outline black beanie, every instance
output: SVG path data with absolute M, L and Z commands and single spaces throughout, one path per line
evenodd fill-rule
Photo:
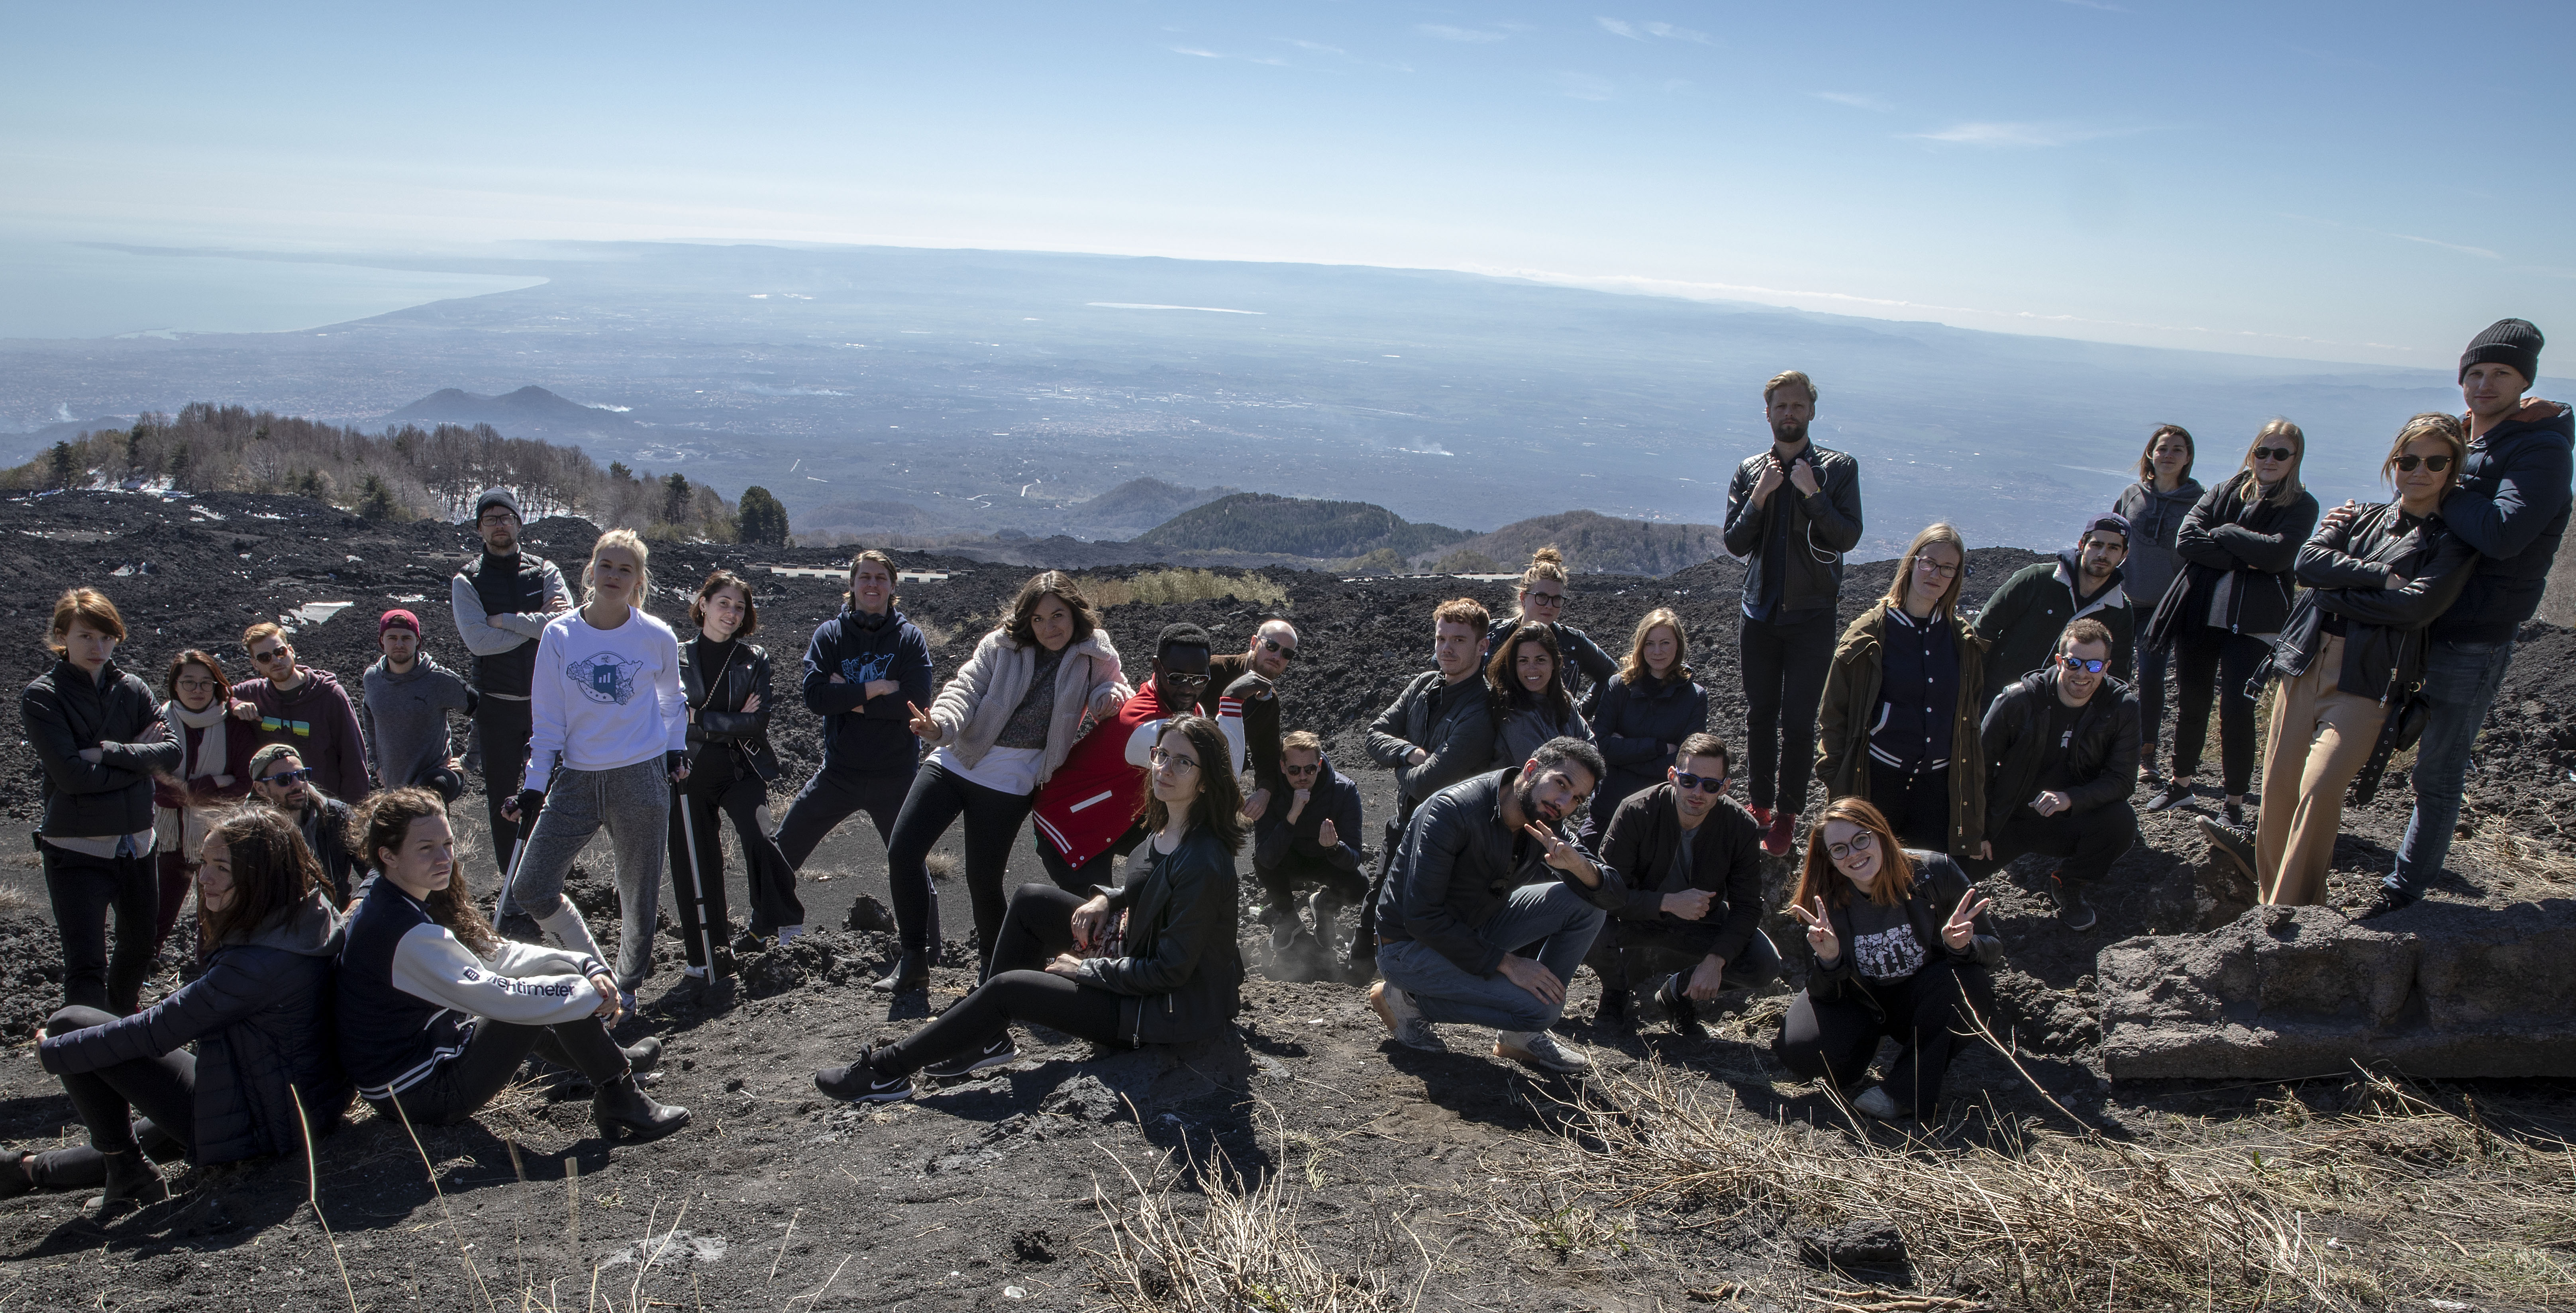
M 2518 370 L 2527 385 L 2536 382 L 2538 355 L 2544 344 L 2543 334 L 2530 322 L 2515 317 L 2498 321 L 2476 336 L 2460 358 L 2459 375 L 2463 381 L 2469 367 L 2482 363 L 2504 363 Z

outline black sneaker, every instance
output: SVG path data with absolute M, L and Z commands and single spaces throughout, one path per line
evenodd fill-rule
M 2197 827 L 2210 841 L 2212 853 L 2233 865 L 2247 881 L 2259 887 L 2252 836 L 2240 826 L 2213 818 L 2203 817 L 2196 822 Z
M 1684 994 L 1684 976 L 1677 972 L 1667 980 L 1657 993 L 1657 1000 L 1664 1006 L 1668 1026 L 1677 1037 L 1704 1041 L 1708 1036 L 1699 1019 L 1696 1005 Z
M 988 1068 L 1004 1065 L 1018 1060 L 1021 1056 L 1010 1030 L 1006 1028 L 990 1041 L 979 1048 L 944 1061 L 927 1065 L 921 1069 L 923 1074 L 937 1080 L 955 1080 Z
M 2166 781 L 2145 803 L 2145 809 L 2150 812 L 2164 811 L 2188 801 L 2193 797 L 2193 791 L 2188 781 Z
M 874 1050 L 872 1045 L 858 1060 L 846 1066 L 826 1069 L 814 1073 L 814 1083 L 822 1093 L 848 1102 L 871 1103 L 898 1101 L 909 1097 L 913 1089 L 909 1075 L 881 1078 L 875 1074 L 870 1061 Z
M 2062 922 L 2069 930 L 2080 932 L 2092 928 L 2097 920 L 2096 914 L 2077 887 L 2067 885 L 2053 870 L 2049 876 L 2048 892 Z
M 2351 917 L 2356 921 L 2367 921 L 2408 907 L 2419 901 L 2417 896 L 2383 883 L 2376 890 L 2370 902 Z
M 2241 831 L 2247 828 L 2245 811 L 2242 802 L 2231 800 L 2223 804 L 2222 811 L 2225 822 L 2228 826 Z

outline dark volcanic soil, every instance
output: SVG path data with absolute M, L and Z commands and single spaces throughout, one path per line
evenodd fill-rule
M 362 1116 L 318 1148 L 319 1195 L 362 1308 L 1072 1308 L 1100 1303 L 1089 1252 L 1110 1247 L 1098 1201 L 1131 1202 L 1129 1177 L 1169 1179 L 1218 1152 L 1244 1171 L 1285 1174 L 1303 1210 L 1303 1234 L 1341 1271 L 1383 1273 L 1433 1307 L 1665 1308 L 1782 1261 L 1780 1239 L 1655 1224 L 1616 1248 L 1567 1255 L 1520 1221 L 1562 1208 L 1531 1176 L 1559 1158 L 1554 1107 L 1570 1091 L 1483 1055 L 1491 1037 L 1452 1027 L 1449 1057 L 1392 1047 L 1356 987 L 1311 981 L 1312 963 L 1276 963 L 1247 918 L 1243 1046 L 1089 1061 L 1089 1045 L 1023 1031 L 1024 1061 L 991 1078 L 868 1112 L 817 1097 L 809 1072 L 916 1024 L 926 1008 L 863 989 L 891 956 L 887 936 L 841 928 L 885 890 L 883 853 L 869 826 L 846 825 L 808 865 L 809 939 L 747 961 L 738 986 L 708 1005 L 676 1001 L 677 945 L 664 938 L 638 1023 L 670 1044 L 657 1095 L 696 1110 L 692 1128 L 655 1146 L 610 1148 L 591 1133 L 584 1096 L 538 1081 L 467 1125 L 420 1134 Z M 124 663 L 152 679 L 176 649 L 202 645 L 240 672 L 239 629 L 316 601 L 355 605 L 294 638 L 303 657 L 357 687 L 381 607 L 414 606 L 441 661 L 464 668 L 443 598 L 473 538 L 449 525 L 373 526 L 296 498 L 69 494 L 0 502 L 0 565 L 15 581 L 0 618 L 28 677 L 52 595 L 74 581 L 107 588 L 135 630 Z M 348 1307 L 297 1161 L 221 1173 L 174 1204 L 101 1226 L 68 1194 L 0 1204 L 1 1306 L 149 1309 Z M 2058 929 L 2031 868 L 1990 881 L 2010 957 L 1998 994 L 2031 1076 L 2073 1114 L 2110 1128 L 2247 1114 L 2278 1088 L 2108 1090 L 2097 1075 L 2092 954 L 2129 934 L 2188 930 L 2231 915 L 2243 896 L 2215 874 L 2185 811 L 2157 818 L 2115 871 L 2099 928 L 2079 937 Z M 2576 633 L 2531 626 L 2482 743 L 2462 845 L 2437 896 L 2494 904 L 2568 893 L 2540 864 L 2495 860 L 2497 839 L 2560 845 L 2576 803 Z M 1506 588 L 1454 579 L 1350 579 L 1273 569 L 1304 642 L 1283 693 L 1286 724 L 1318 729 L 1367 795 L 1372 840 L 1391 787 L 1360 750 L 1360 729 L 1427 660 L 1430 605 L 1463 593 L 1505 608 Z M 25 1039 L 58 998 L 53 939 L 32 854 L 20 848 L 0 866 L 0 1042 L 0 1137 L 42 1147 L 79 1128 Z M 1680 610 L 1719 733 L 1740 736 L 1743 704 L 1733 652 L 1739 566 L 1720 559 L 1663 579 L 1581 576 L 1568 617 L 1616 653 L 1648 608 Z M 1563 1032 L 1614 1067 L 1654 1056 L 1718 1083 L 1765 1116 L 1836 1121 L 1814 1088 L 1789 1081 L 1767 1053 L 1779 992 L 1707 1042 L 1592 1033 L 1595 981 L 1576 980 Z M 950 570 L 946 581 L 906 584 L 901 605 L 929 634 L 944 678 L 1007 603 L 1026 569 L 901 553 L 906 569 Z M 766 645 L 788 679 L 807 634 L 837 604 L 838 583 L 753 572 Z M 840 565 L 836 551 L 657 545 L 655 611 L 679 623 L 696 580 L 715 564 Z M 2405 788 L 2348 815 L 2331 897 L 2351 903 L 2387 864 L 2406 817 Z M 1266 608 L 1231 598 L 1110 610 L 1106 625 L 1136 663 L 1162 624 L 1188 618 L 1239 646 Z M 2064 1116 L 1991 1051 L 1976 1048 L 1954 1069 L 1953 1090 L 1991 1092 L 1954 1130 Z M 816 760 L 815 718 L 787 709 L 772 736 L 788 771 L 772 801 L 781 808 Z M 22 740 L 0 742 L 0 808 L 33 822 L 36 767 Z M 577 520 L 531 525 L 530 548 L 575 572 L 595 532 Z M 2000 548 L 1973 553 L 1972 601 L 2039 556 Z M 608 886 L 584 873 L 573 886 L 598 931 L 614 934 Z M 928 1001 L 941 1006 L 971 983 L 953 948 Z M 1883 592 L 1892 563 L 1855 566 L 1847 599 Z M 972 925 L 961 890 L 948 884 L 942 923 L 953 941 Z M 480 803 L 459 808 L 468 844 L 484 853 Z M 2561 1107 L 2557 1091 L 2516 1089 L 2494 1097 Z M 1011 878 L 1042 879 L 1024 835 Z M 179 983 L 175 949 L 152 997 Z M 1791 868 L 1769 870 L 1775 906 Z

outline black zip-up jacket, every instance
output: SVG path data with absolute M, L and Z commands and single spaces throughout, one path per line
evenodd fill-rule
M 1604 863 L 1624 873 L 1626 900 L 1612 915 L 1656 935 L 1663 943 L 1704 955 L 1713 954 L 1732 963 L 1743 953 L 1761 921 L 1761 826 L 1734 799 L 1721 797 L 1699 827 L 1693 843 L 1690 868 L 1683 879 L 1674 880 L 1671 868 L 1683 834 L 1674 787 L 1669 781 L 1629 797 L 1613 814 L 1602 849 Z M 1662 910 L 1664 894 L 1703 889 L 1719 896 L 1700 920 L 1684 920 Z
M 1587 889 L 1577 877 L 1545 864 L 1543 848 L 1521 831 L 1505 829 L 1501 806 L 1518 779 L 1519 766 L 1488 773 L 1449 787 L 1422 803 L 1409 821 L 1377 906 L 1375 923 L 1381 943 L 1415 939 L 1428 944 L 1459 967 L 1480 976 L 1492 976 L 1504 956 L 1524 945 L 1487 943 L 1476 933 L 1520 886 L 1558 880 L 1604 911 L 1615 912 L 1627 904 L 1627 889 L 1617 871 L 1569 834 L 1566 839 L 1601 871 L 1601 885 Z
M 862 613 L 847 609 L 817 626 L 804 657 L 802 695 L 807 709 L 824 716 L 824 769 L 872 774 L 912 774 L 919 759 L 919 745 L 908 729 L 908 704 L 929 708 L 933 694 L 931 656 L 923 635 L 899 610 L 890 608 L 885 618 L 870 627 Z M 864 695 L 866 683 L 890 678 L 902 686 L 896 692 L 871 699 Z M 841 675 L 845 683 L 830 683 L 833 674 Z
M 140 1014 L 41 1041 L 38 1055 L 45 1071 L 59 1075 L 94 1071 L 133 1059 L 158 1057 L 195 1043 L 195 1162 L 199 1167 L 271 1155 L 301 1155 L 305 1145 L 295 1103 L 298 1096 L 317 1135 L 337 1125 L 354 1091 L 333 1053 L 332 962 L 343 941 L 344 922 L 317 890 L 257 933 L 220 944 L 201 958 L 199 976 Z
M 2297 577 L 2305 585 L 2276 646 L 2272 667 L 2292 678 L 2306 673 L 2323 645 L 2322 619 L 2328 611 L 2345 619 L 2346 639 L 2336 687 L 2345 693 L 2384 701 L 2395 688 L 2413 685 L 2420 678 L 2424 655 L 2424 629 L 2448 609 L 2469 583 L 2476 566 L 2476 554 L 2447 529 L 2438 514 L 2419 520 L 2406 517 L 2394 502 L 2367 509 L 2346 526 L 2323 526 L 2298 554 Z M 2392 570 L 2408 581 L 2395 591 L 2384 587 Z
M 1758 600 L 1763 572 L 1760 552 L 1768 542 L 1772 516 L 1788 515 L 1789 558 L 1784 564 L 1782 594 L 1775 607 L 1793 611 L 1832 607 L 1838 599 L 1843 572 L 1843 554 L 1856 547 L 1863 533 L 1862 503 L 1856 458 L 1820 446 L 1810 440 L 1809 445 L 1819 487 L 1815 495 L 1800 497 L 1794 484 L 1784 481 L 1761 509 L 1752 507 L 1751 495 L 1772 455 L 1769 447 L 1741 462 L 1731 480 L 1722 536 L 1729 554 L 1748 559 L 1742 598 L 1748 606 Z
M 2053 667 L 2023 676 L 1998 696 L 1983 720 L 1981 740 L 1989 771 L 1986 838 L 1999 837 L 2011 816 L 2039 793 L 2042 768 L 2056 748 L 2045 741 L 2062 667 Z M 2080 782 L 2067 789 L 2071 812 L 2081 813 L 2128 798 L 2135 788 L 2140 761 L 2140 712 L 2137 697 L 2129 685 L 2107 675 L 2078 715 L 2068 747 L 2072 775 Z
M 2318 502 L 2305 488 L 2290 503 L 2246 502 L 2242 491 L 2254 482 L 2248 475 L 2223 480 L 2195 505 L 2176 534 L 2175 552 L 2186 564 L 2157 606 L 2148 630 L 2148 645 L 2163 648 L 2179 636 L 2209 623 L 2213 592 L 2228 580 L 2228 604 L 2219 627 L 2237 634 L 2276 634 L 2286 622 L 2292 598 L 2291 576 L 2299 550 L 2313 532 L 2319 518 Z
M 161 719 L 156 698 L 143 680 L 108 661 L 95 682 L 70 661 L 58 658 L 52 668 L 25 686 L 21 696 L 22 725 L 42 767 L 40 835 L 74 838 L 99 838 L 135 834 L 151 829 L 154 822 L 153 775 L 176 773 L 186 750 Z M 79 754 L 90 747 L 102 750 L 99 763 L 86 762 Z
M 2535 614 L 2571 514 L 2571 444 L 2576 444 L 2576 414 L 2566 405 L 2534 399 L 2469 445 L 2458 488 L 2444 500 L 2440 515 L 2451 532 L 2483 557 L 2457 601 L 2429 628 L 2432 640 L 2459 643 L 2506 641 Z
M 1286 818 L 1295 801 L 1286 791 L 1273 797 L 1254 826 L 1254 864 L 1257 871 L 1273 871 L 1292 856 L 1305 862 L 1326 864 L 1345 871 L 1359 870 L 1363 802 L 1357 784 L 1335 771 L 1328 757 L 1323 757 L 1306 806 L 1293 824 Z M 1328 848 L 1319 841 L 1320 826 L 1328 818 L 1336 827 L 1338 842 Z
M 1365 741 L 1376 764 L 1395 770 L 1403 802 L 1417 805 L 1438 792 L 1489 767 L 1498 728 L 1488 706 L 1487 686 L 1481 674 L 1472 675 L 1453 691 L 1437 669 L 1415 677 L 1395 700 L 1370 724 Z M 1407 758 L 1417 746 L 1429 754 L 1420 766 L 1408 765 Z M 1435 723 L 1434 709 L 1446 697 L 1448 706 Z
M 1979 912 L 1969 947 L 1963 951 L 1951 951 L 1940 932 L 1971 885 L 1964 871 L 1947 855 L 1917 850 L 1906 850 L 1915 870 L 1905 907 L 1915 937 L 1924 950 L 1926 964 L 1946 960 L 1959 967 L 1993 968 L 2003 960 L 2001 941 L 1988 912 Z M 1811 946 L 1807 990 L 1811 1000 L 1857 997 L 1883 1020 L 1886 1011 L 1857 969 L 1850 947 L 1856 937 L 1847 903 L 1828 910 L 1842 951 L 1830 968 L 1815 963 Z
M 1615 674 L 1598 691 L 1589 717 L 1595 743 L 1610 770 L 1595 791 L 1595 812 L 1605 827 L 1620 802 L 1660 781 L 1676 758 L 1667 746 L 1677 746 L 1683 738 L 1708 728 L 1708 692 L 1694 681 L 1688 666 L 1681 666 L 1668 679 L 1659 681 L 1648 675 L 1632 685 L 1623 674 Z
M 777 780 L 782 770 L 766 736 L 773 700 L 771 666 L 763 648 L 745 641 L 734 641 L 720 687 L 710 697 L 709 673 L 699 668 L 705 645 L 702 638 L 680 643 L 679 673 L 685 700 L 696 711 L 686 735 L 687 753 L 693 768 L 707 749 L 738 749 L 762 782 Z M 745 712 L 740 709 L 754 693 L 761 699 L 758 711 Z
M 1127 911 L 1125 957 L 1087 959 L 1082 979 L 1121 996 L 1119 1030 L 1131 1045 L 1185 1043 L 1221 1033 L 1240 1010 L 1240 986 L 1244 973 L 1235 935 L 1239 885 L 1234 857 L 1207 827 L 1194 824 L 1169 855 L 1157 852 L 1150 837 L 1131 860 L 1131 877 L 1119 888 L 1098 890 L 1109 895 L 1111 909 Z
M 1598 687 L 1618 672 L 1620 663 L 1580 630 L 1560 622 L 1549 626 L 1557 642 L 1562 659 L 1557 672 L 1558 681 L 1579 706 L 1586 698 L 1586 685 L 1593 686 L 1592 693 L 1597 696 Z M 1517 616 L 1506 616 L 1491 621 L 1483 649 L 1482 658 L 1489 662 L 1496 648 L 1521 626 L 1523 620 Z

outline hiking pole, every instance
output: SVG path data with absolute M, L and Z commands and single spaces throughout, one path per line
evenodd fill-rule
M 694 837 L 694 820 L 691 807 L 681 784 L 675 782 L 672 786 L 674 806 L 679 809 L 683 824 L 684 842 L 690 873 L 690 895 L 701 942 L 702 962 L 709 972 L 711 981 L 716 960 L 702 873 Z
M 496 899 L 492 916 L 492 923 L 495 934 L 499 933 L 505 907 L 509 905 L 515 886 L 515 881 L 530 845 L 537 818 L 536 813 L 520 817 L 518 837 L 515 842 L 500 894 Z M 538 814 L 542 815 L 542 800 Z

